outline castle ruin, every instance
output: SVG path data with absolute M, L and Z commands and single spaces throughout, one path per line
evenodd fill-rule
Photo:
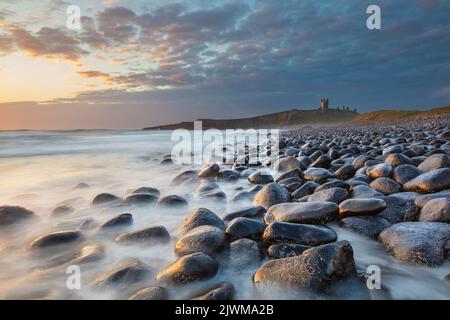
M 329 106 L 329 99 L 327 98 L 325 99 L 321 99 L 320 102 L 320 110 L 324 112 L 328 110 Z

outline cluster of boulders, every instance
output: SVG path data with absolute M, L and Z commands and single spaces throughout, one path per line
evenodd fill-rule
M 199 170 L 187 170 L 176 176 L 171 184 L 179 187 L 188 186 L 198 201 L 209 200 L 231 203 L 236 210 L 231 210 L 220 215 L 204 207 L 191 210 L 172 235 L 164 226 L 152 226 L 142 229 L 115 233 L 113 240 L 119 244 L 160 245 L 173 243 L 173 251 L 178 258 L 174 263 L 158 269 L 139 260 L 126 262 L 93 280 L 91 288 L 108 285 L 134 288 L 142 283 L 149 284 L 128 294 L 130 299 L 166 299 L 171 297 L 171 289 L 184 284 L 212 279 L 223 269 L 255 267 L 253 281 L 257 287 L 272 284 L 324 294 L 336 283 L 351 279 L 364 279 L 364 275 L 357 273 L 352 244 L 339 239 L 335 227 L 344 228 L 379 242 L 401 263 L 418 264 L 431 267 L 443 264 L 450 258 L 450 130 L 447 122 L 431 122 L 412 126 L 398 126 L 375 128 L 328 128 L 291 131 L 282 136 L 278 153 L 262 152 L 259 163 L 248 163 L 248 157 L 236 157 L 233 164 L 210 164 Z M 73 230 L 56 231 L 37 238 L 29 246 L 34 250 L 77 243 L 83 244 L 60 261 L 67 263 L 84 263 L 98 260 L 104 256 L 104 249 L 98 245 L 85 243 L 85 230 L 95 228 L 98 236 L 107 235 L 109 230 L 119 230 L 132 224 L 133 216 L 129 213 L 124 213 L 97 225 L 84 220 Z M 161 209 L 187 208 L 190 199 L 176 195 L 161 196 L 159 189 L 142 187 L 122 198 L 108 193 L 99 194 L 92 201 L 92 206 L 103 206 L 121 208 L 137 205 L 155 206 Z M 231 282 L 214 283 L 186 297 L 194 299 L 232 299 L 237 292 Z M 34 218 L 33 212 L 20 207 L 2 206 L 0 210 L 0 226 L 9 225 Z M 70 215 L 75 209 L 67 205 L 60 205 L 52 212 L 54 216 Z M 233 183 L 247 181 L 228 196 L 221 188 L 221 184 Z M 163 164 L 171 164 L 170 157 L 164 157 Z

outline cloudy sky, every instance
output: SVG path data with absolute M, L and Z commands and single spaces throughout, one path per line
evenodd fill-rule
M 296 108 L 316 108 L 321 97 L 329 97 L 332 106 L 349 106 L 363 112 L 383 108 L 423 108 L 450 105 L 450 0 L 401 0 L 391 1 L 369 0 L 285 0 L 281 1 L 233 0 L 141 0 L 39 0 L 0 0 L 0 129 L 140 128 L 144 126 L 204 118 L 224 118 L 250 116 Z M 372 4 L 380 5 L 382 17 L 382 30 L 367 30 L 367 7 Z M 82 14 L 80 31 L 67 28 L 67 7 L 77 5 Z

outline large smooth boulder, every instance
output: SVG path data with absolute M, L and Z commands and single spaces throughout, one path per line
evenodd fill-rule
M 61 245 L 72 244 L 72 243 L 84 240 L 84 236 L 80 231 L 76 230 L 70 230 L 66 231 L 60 231 L 54 232 L 41 236 L 36 239 L 30 244 L 30 248 L 35 249 L 50 247 Z
M 321 201 L 332 202 L 338 204 L 345 200 L 349 197 L 349 194 L 346 189 L 338 187 L 334 188 L 326 189 L 323 190 L 314 192 L 313 194 L 308 197 L 308 201 L 317 202 L 317 201 Z
M 353 254 L 353 250 L 349 242 L 345 241 L 339 241 L 339 242 L 328 244 L 307 250 L 302 255 L 280 259 L 272 260 L 262 265 L 255 273 L 253 279 L 255 283 L 268 284 L 273 283 L 288 287 L 301 288 L 307 288 L 316 291 L 323 291 L 330 285 L 339 280 L 351 277 L 356 276 L 356 269 Z
M 433 170 L 442 168 L 446 168 L 450 166 L 450 157 L 446 154 L 433 154 L 421 163 L 419 164 L 418 168 L 426 172 Z
M 225 231 L 227 238 L 231 240 L 234 240 L 242 238 L 256 239 L 256 240 L 260 239 L 262 234 L 266 228 L 265 224 L 256 220 L 248 218 L 241 217 L 233 220 L 229 223 Z
M 402 185 L 422 174 L 425 172 L 413 165 L 408 164 L 404 164 L 395 168 L 393 175 L 393 179 L 398 183 Z
M 259 205 L 267 209 L 276 204 L 281 203 L 288 202 L 290 199 L 290 194 L 288 190 L 280 184 L 274 183 L 270 183 L 266 185 L 260 190 L 256 193 L 253 199 L 253 205 Z
M 342 219 L 349 216 L 368 215 L 373 215 L 378 213 L 384 210 L 387 206 L 386 202 L 382 199 L 376 198 L 361 198 L 357 199 L 350 199 L 346 200 L 339 205 L 339 214 Z
M 446 189 L 450 189 L 450 168 L 443 168 L 439 169 L 435 169 L 420 175 L 408 182 L 403 185 L 403 188 L 408 191 L 414 191 L 422 193 L 431 193 L 440 191 Z
M 295 199 L 300 199 L 308 195 L 312 194 L 317 187 L 317 183 L 313 181 L 308 181 L 292 193 L 292 198 Z
M 225 229 L 225 225 L 221 218 L 214 213 L 210 210 L 205 208 L 198 208 L 188 214 L 188 215 L 179 227 L 176 234 L 184 234 L 195 228 L 203 225 L 207 225 L 214 226 L 220 229 Z
M 215 259 L 201 252 L 197 252 L 189 255 L 184 256 L 158 273 L 156 280 L 163 283 L 166 282 L 175 284 L 186 283 L 194 281 L 205 280 L 213 277 L 218 273 L 219 265 Z
M 450 238 L 450 224 L 437 222 L 404 222 L 395 224 L 381 232 L 379 236 L 380 241 L 393 256 L 399 260 L 406 262 L 434 266 L 442 264 L 446 258 L 444 248 L 446 243 Z
M 324 224 L 337 218 L 339 213 L 339 208 L 337 204 L 330 202 L 318 201 L 320 202 L 287 203 L 278 204 L 271 207 L 266 214 L 264 219 L 267 224 L 278 221 L 281 222 L 285 222 L 305 224 Z
M 293 243 L 311 246 L 315 246 L 336 241 L 337 236 L 334 230 L 325 227 L 312 225 L 288 223 L 286 222 L 273 222 L 267 226 L 263 234 L 263 239 L 266 244 L 287 243 Z
M 385 195 L 389 195 L 397 193 L 401 191 L 401 187 L 398 183 L 391 179 L 386 177 L 382 177 L 376 179 L 370 183 L 370 187 L 379 192 Z
M 184 235 L 176 242 L 174 250 L 178 256 L 182 256 L 190 254 L 197 252 L 202 252 L 209 255 L 215 255 L 224 249 L 226 243 L 226 239 L 224 231 L 216 227 L 212 226 L 203 225 L 195 228 L 191 230 Z

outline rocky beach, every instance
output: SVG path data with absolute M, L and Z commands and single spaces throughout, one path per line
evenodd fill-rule
M 0 294 L 3 299 L 116 299 L 149 300 L 180 299 L 211 300 L 248 299 L 450 299 L 450 121 L 448 117 L 366 126 L 307 127 L 282 132 L 278 154 L 272 154 L 254 146 L 243 146 L 248 154 L 258 151 L 263 155 L 258 163 L 248 163 L 248 156 L 233 156 L 224 162 L 217 159 L 201 167 L 173 164 L 168 136 L 163 133 L 128 133 L 118 136 L 113 133 L 98 133 L 96 143 L 87 147 L 93 138 L 87 133 L 64 133 L 54 136 L 37 133 L 15 133 L 33 145 L 34 141 L 49 140 L 64 147 L 50 147 L 32 155 L 27 144 L 22 155 L 2 154 L 1 168 L 4 173 L 0 211 Z M 369 265 L 379 267 L 382 287 L 370 290 L 367 285 Z M 81 287 L 74 290 L 67 285 L 70 266 L 77 266 L 81 273 Z M 118 143 L 100 155 L 103 141 Z M 5 149 L 17 136 L 1 136 Z M 140 142 L 128 149 L 127 139 Z M 38 162 L 55 164 L 44 170 Z M 112 161 L 108 152 L 115 152 L 118 160 Z M 74 152 L 71 158 L 62 157 L 68 150 Z M 5 184 L 15 174 L 18 180 Z M 146 150 L 147 144 L 152 144 L 152 152 Z M 27 178 L 26 186 L 19 182 Z

